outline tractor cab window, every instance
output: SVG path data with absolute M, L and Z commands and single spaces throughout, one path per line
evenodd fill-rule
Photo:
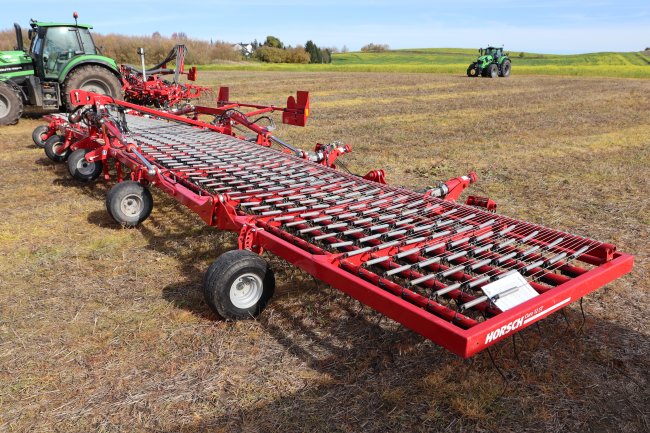
M 93 40 L 89 29 L 79 28 L 79 33 L 83 46 L 84 54 L 91 55 L 98 54 Z
M 31 42 L 30 53 L 35 57 L 41 54 L 42 46 L 43 39 L 36 33 L 34 37 Z
M 45 77 L 57 77 L 71 59 L 76 55 L 83 53 L 75 29 L 68 27 L 49 27 L 45 35 L 42 54 Z

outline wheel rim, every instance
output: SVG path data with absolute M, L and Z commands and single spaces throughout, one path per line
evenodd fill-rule
M 136 217 L 140 215 L 144 206 L 143 200 L 139 195 L 131 194 L 126 196 L 121 200 L 120 204 L 120 208 L 123 213 L 128 217 Z
M 0 118 L 6 117 L 9 114 L 10 110 L 10 105 L 8 100 L 4 95 L 0 95 Z
M 95 79 L 88 79 L 81 84 L 80 88 L 83 90 L 103 95 L 110 95 L 110 90 L 107 84 L 101 80 Z
M 94 163 L 92 163 L 88 162 L 84 157 L 78 161 L 76 165 L 76 169 L 78 173 L 85 176 L 89 176 L 93 174 L 94 170 Z
M 65 149 L 61 149 L 64 147 L 64 143 L 62 142 L 56 142 L 52 147 L 52 149 L 53 153 L 60 156 L 64 154 L 65 153 Z
M 247 309 L 255 305 L 261 298 L 263 291 L 263 281 L 258 275 L 251 273 L 247 273 L 238 277 L 232 284 L 229 293 L 231 302 L 236 308 L 243 309 Z

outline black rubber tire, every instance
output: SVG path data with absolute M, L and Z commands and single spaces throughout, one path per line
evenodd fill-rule
M 70 90 L 77 89 L 92 91 L 96 93 L 109 95 L 116 99 L 123 100 L 123 94 L 122 84 L 119 78 L 106 67 L 95 65 L 87 65 L 78 67 L 68 74 L 63 86 L 64 99 L 67 111 L 71 111 L 76 107 L 71 103 L 70 96 Z
M 21 96 L 17 92 L 15 88 L 11 84 L 0 81 L 0 125 L 12 125 L 17 124 L 23 112 L 23 104 Z
M 227 320 L 240 320 L 251 319 L 258 316 L 266 306 L 272 297 L 275 289 L 275 279 L 272 271 L 265 260 L 258 255 L 248 250 L 232 250 L 221 255 L 208 269 L 204 277 L 204 296 L 207 304 L 215 313 Z M 262 284 L 260 297 L 249 308 L 239 308 L 233 304 L 230 294 L 240 277 L 250 276 L 252 274 L 258 277 Z
M 467 69 L 467 76 L 472 78 L 480 76 L 479 75 L 477 66 L 474 62 L 474 64 L 471 64 Z
M 89 162 L 85 159 L 85 155 L 91 150 L 87 149 L 78 149 L 70 154 L 67 161 L 68 169 L 73 178 L 84 183 L 95 181 L 102 173 L 103 167 L 102 161 Z
M 486 76 L 490 78 L 497 78 L 498 76 L 498 66 L 495 64 L 493 63 L 488 66 Z
M 149 190 L 137 182 L 129 180 L 114 185 L 108 192 L 106 198 L 106 207 L 108 212 L 113 219 L 120 224 L 126 227 L 134 227 L 146 220 L 149 216 L 153 208 L 153 199 Z M 124 210 L 124 207 L 134 207 L 131 211 Z
M 64 143 L 64 136 L 60 135 L 53 135 L 45 141 L 44 148 L 45 153 L 49 159 L 55 162 L 62 162 L 66 161 L 70 153 L 70 149 L 69 148 L 62 152 L 56 149 L 61 147 Z
M 504 61 L 501 66 L 500 71 L 500 76 L 506 78 L 510 77 L 511 69 L 511 64 L 510 60 L 504 60 Z
M 43 139 L 43 135 L 49 131 L 49 126 L 47 125 L 43 125 L 36 127 L 32 133 L 32 138 L 34 142 L 38 147 L 43 148 L 44 148 L 45 144 L 45 142 L 49 137 L 45 138 L 45 140 Z

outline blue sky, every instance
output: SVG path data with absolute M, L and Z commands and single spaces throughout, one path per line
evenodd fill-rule
M 473 48 L 489 44 L 504 45 L 508 50 L 553 53 L 576 53 L 600 51 L 638 51 L 650 45 L 650 1 L 627 0 L 613 1 L 544 0 L 538 1 L 494 0 L 471 1 L 467 0 L 430 1 L 416 0 L 389 1 L 349 0 L 298 1 L 294 0 L 232 0 L 228 1 L 192 0 L 84 0 L 32 0 L 14 1 L 4 0 L 1 28 L 10 28 L 15 20 L 25 27 L 31 17 L 45 21 L 70 21 L 73 9 L 80 13 L 80 22 L 93 24 L 96 32 L 146 35 L 158 31 L 165 35 L 182 31 L 192 37 L 233 42 L 261 40 L 272 33 L 288 44 L 302 44 L 310 38 L 320 46 L 346 46 L 353 51 L 370 42 L 388 44 L 393 48 L 439 47 L 462 47 Z

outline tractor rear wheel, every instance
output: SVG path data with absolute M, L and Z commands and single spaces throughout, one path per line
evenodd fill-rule
M 0 125 L 12 125 L 18 122 L 23 112 L 23 106 L 22 99 L 20 96 L 11 84 L 0 81 Z
M 479 75 L 477 65 L 474 63 L 469 66 L 467 70 L 467 76 L 470 77 L 478 77 Z
M 506 78 L 510 76 L 511 68 L 511 64 L 510 60 L 506 60 L 501 64 L 500 76 Z
M 63 86 L 64 96 L 64 100 L 68 111 L 72 111 L 75 107 L 70 100 L 70 91 L 74 89 L 80 89 L 103 95 L 107 95 L 117 99 L 123 99 L 122 83 L 108 68 L 97 65 L 88 65 L 79 67 L 70 73 L 66 79 Z
M 499 74 L 498 67 L 497 65 L 493 63 L 494 64 L 490 64 L 487 69 L 487 74 L 486 76 L 490 78 L 497 78 Z

